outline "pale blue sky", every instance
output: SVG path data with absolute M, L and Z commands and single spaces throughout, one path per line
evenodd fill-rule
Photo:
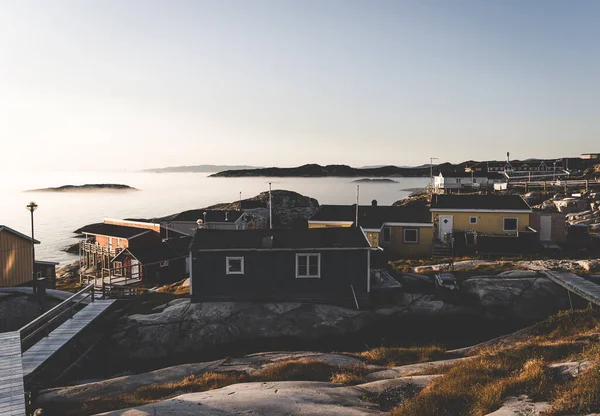
M 189 164 L 243 164 L 288 166 L 313 162 L 320 163 L 421 165 L 432 156 L 455 162 L 470 159 L 502 159 L 508 150 L 514 158 L 568 156 L 600 149 L 600 1 L 421 0 L 409 1 L 347 0 L 197 1 L 71 0 L 0 0 L 0 130 L 5 168 L 34 163 L 41 168 L 139 168 Z

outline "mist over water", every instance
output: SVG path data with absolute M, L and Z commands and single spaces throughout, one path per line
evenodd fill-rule
M 202 208 L 216 203 L 237 201 L 242 191 L 242 198 L 250 198 L 268 189 L 268 183 L 272 182 L 272 188 L 289 190 L 315 198 L 322 204 L 351 204 L 356 202 L 356 178 L 269 178 L 261 177 L 239 178 L 210 178 L 204 173 L 162 173 L 102 171 L 33 171 L 29 172 L 3 172 L 0 184 L 0 223 L 30 236 L 30 215 L 25 207 L 32 199 L 40 206 L 35 213 L 35 237 L 42 242 L 36 249 L 36 259 L 66 263 L 77 258 L 61 250 L 75 241 L 73 231 L 86 224 L 100 222 L 105 218 L 149 218 L 163 216 L 189 209 Z M 410 192 L 404 189 L 424 187 L 428 182 L 429 178 L 392 178 L 399 183 L 360 183 L 360 204 L 370 204 L 374 198 L 382 205 L 387 205 L 407 196 Z M 126 184 L 140 191 L 76 192 L 23 192 L 28 190 L 67 185 L 100 184 L 98 183 Z

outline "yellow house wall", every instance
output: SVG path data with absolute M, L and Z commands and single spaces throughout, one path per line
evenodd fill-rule
M 382 236 L 380 240 L 380 245 L 386 254 L 401 257 L 419 257 L 430 256 L 432 252 L 433 234 L 433 227 L 391 227 L 391 242 L 384 242 Z M 403 231 L 405 228 L 418 230 L 418 243 L 404 243 L 403 238 Z
M 344 224 L 335 224 L 317 223 L 309 223 L 308 226 L 308 228 L 328 228 L 345 227 L 349 227 L 353 224 L 352 223 Z
M 379 238 L 380 240 L 379 232 L 366 232 L 367 238 L 372 247 L 379 247 Z
M 518 230 L 523 231 L 529 225 L 530 213 L 509 213 L 495 212 L 491 213 L 485 212 L 432 212 L 432 218 L 435 224 L 437 224 L 436 218 L 443 215 L 453 216 L 453 230 L 471 230 L 483 233 L 492 234 L 514 234 L 517 232 L 507 232 L 503 230 L 503 219 L 508 217 L 513 218 L 518 218 Z M 477 224 L 470 224 L 470 217 L 475 216 L 478 218 Z
M 31 242 L 23 238 L 16 236 L 12 233 L 4 231 L 0 231 L 0 286 L 17 286 L 28 282 L 32 280 L 32 259 Z

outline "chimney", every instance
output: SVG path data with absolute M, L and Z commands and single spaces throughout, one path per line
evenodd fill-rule
M 372 199 L 371 205 L 374 207 L 376 207 L 378 203 L 376 199 L 374 199 L 373 201 Z
M 228 221 L 228 213 L 226 210 L 225 215 L 225 221 Z

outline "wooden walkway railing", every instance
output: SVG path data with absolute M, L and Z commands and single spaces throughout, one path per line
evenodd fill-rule
M 544 270 L 540 272 L 556 283 L 577 295 L 596 305 L 600 306 L 600 285 L 591 282 L 579 276 L 569 272 L 564 272 Z

